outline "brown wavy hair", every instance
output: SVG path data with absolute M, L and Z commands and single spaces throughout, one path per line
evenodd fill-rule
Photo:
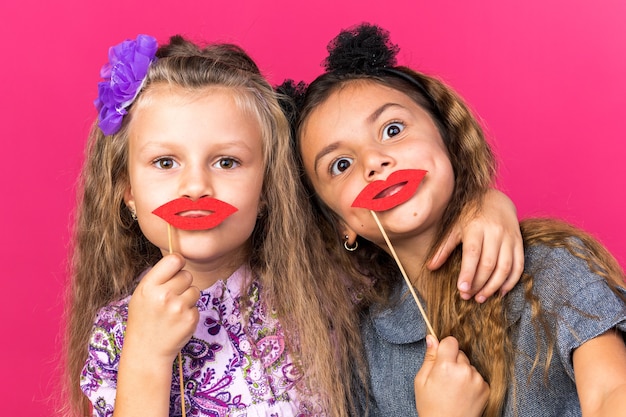
M 290 127 L 278 103 L 275 93 L 251 58 L 239 47 L 227 43 L 200 47 L 177 35 L 157 51 L 158 60 L 150 67 L 145 84 L 137 100 L 141 102 L 146 93 L 160 86 L 172 86 L 192 94 L 210 94 L 210 88 L 228 88 L 236 98 L 239 106 L 258 122 L 262 130 L 265 176 L 261 196 L 264 208 L 251 236 L 249 265 L 261 282 L 264 302 L 275 311 L 285 332 L 288 346 L 304 373 L 307 389 L 319 394 L 329 416 L 347 416 L 352 405 L 351 385 L 343 382 L 353 371 L 353 359 L 361 357 L 358 324 L 345 280 L 320 249 L 323 243 L 310 203 L 297 177 L 290 145 Z M 96 125 L 92 128 L 87 146 L 84 166 L 80 176 L 71 260 L 71 281 L 68 287 L 66 344 L 67 348 L 65 382 L 68 400 L 63 412 L 67 416 L 88 415 L 90 406 L 79 385 L 81 370 L 87 358 L 88 343 L 95 315 L 106 304 L 132 294 L 138 274 L 161 258 L 160 251 L 144 237 L 122 200 L 129 181 L 127 169 L 128 127 L 137 106 L 136 102 L 131 107 L 118 133 L 106 137 Z
M 453 194 L 441 220 L 438 231 L 426 259 L 431 259 L 435 254 L 435 249 L 444 242 L 455 224 L 464 216 L 473 216 L 478 211 L 485 193 L 491 188 L 496 171 L 496 160 L 479 123 L 463 100 L 449 87 L 439 80 L 406 67 L 394 67 L 395 73 L 380 71 L 376 74 L 361 74 L 328 72 L 318 77 L 307 89 L 301 103 L 295 129 L 297 141 L 301 135 L 309 115 L 331 95 L 348 85 L 356 83 L 375 83 L 403 92 L 429 113 L 437 126 L 445 144 L 454 170 L 455 182 Z M 460 270 L 461 250 L 459 246 L 439 270 L 430 272 L 424 264 L 419 275 L 411 278 L 414 287 L 419 288 L 427 306 L 438 306 L 428 312 L 428 317 L 437 335 L 441 338 L 451 335 L 457 338 L 461 348 L 491 387 L 489 399 L 483 415 L 493 417 L 501 415 L 508 386 L 515 383 L 513 373 L 513 346 L 506 327 L 506 303 L 502 297 L 492 297 L 482 304 L 464 301 L 459 297 L 456 285 Z M 362 238 L 358 238 L 359 250 L 349 253 L 342 250 L 340 220 L 321 199 L 315 197 L 317 214 L 322 224 L 327 248 L 331 251 L 331 255 L 363 289 L 363 307 L 374 302 L 388 303 L 391 290 L 397 283 L 400 276 L 395 262 L 384 250 Z M 616 288 L 624 285 L 624 273 L 617 261 L 601 244 L 590 235 L 561 221 L 550 219 L 533 219 L 520 222 L 525 246 L 540 244 L 556 247 L 565 247 L 574 255 L 586 260 L 592 270 L 605 278 L 613 290 L 621 297 Z M 546 356 L 535 360 L 535 365 L 550 364 L 554 343 L 547 331 L 545 316 L 550 313 L 543 310 L 532 293 L 533 277 L 525 272 L 519 284 L 524 286 L 526 296 L 533 308 L 536 332 L 549 341 L 550 347 Z M 368 275 L 376 284 L 370 287 L 363 286 L 363 274 Z M 314 193 L 311 183 L 305 179 L 305 185 Z M 299 167 L 304 172 L 301 155 L 299 155 Z

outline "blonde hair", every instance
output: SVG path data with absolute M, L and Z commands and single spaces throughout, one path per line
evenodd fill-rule
M 358 325 L 344 280 L 318 249 L 323 244 L 309 202 L 298 181 L 290 145 L 290 128 L 273 90 L 250 57 L 239 47 L 227 44 L 211 45 L 201 48 L 179 36 L 173 36 L 168 44 L 158 49 L 156 62 L 151 65 L 138 102 L 155 87 L 169 85 L 194 93 L 210 92 L 211 87 L 227 88 L 232 91 L 240 107 L 257 119 L 262 131 L 265 174 L 261 197 L 263 209 L 251 236 L 249 265 L 259 278 L 265 302 L 270 310 L 275 311 L 287 338 L 287 345 L 303 371 L 308 389 L 319 395 L 330 416 L 347 416 L 351 401 L 350 387 L 341 380 L 351 373 L 351 357 L 360 355 Z M 131 106 L 119 132 L 106 137 L 99 128 L 93 126 L 86 150 L 86 159 L 81 175 L 71 261 L 71 282 L 68 293 L 66 342 L 67 346 L 66 380 L 69 402 L 64 412 L 68 415 L 87 415 L 90 403 L 79 388 L 80 374 L 87 357 L 88 340 L 97 311 L 110 302 L 132 294 L 140 272 L 160 259 L 162 254 L 142 234 L 123 201 L 124 191 L 128 185 L 127 156 L 128 126 L 138 105 Z
M 300 137 L 308 116 L 333 93 L 351 83 L 377 83 L 405 93 L 429 113 L 437 125 L 449 154 L 455 176 L 455 185 L 453 194 L 440 222 L 439 229 L 427 258 L 431 259 L 462 216 L 472 216 L 479 210 L 482 199 L 492 185 L 496 170 L 495 159 L 478 122 L 469 109 L 454 91 L 439 80 L 404 67 L 395 67 L 395 74 L 381 72 L 376 75 L 327 73 L 319 77 L 308 87 L 296 126 L 296 139 Z M 482 416 L 501 416 L 508 385 L 515 384 L 513 372 L 513 345 L 506 328 L 505 303 L 501 297 L 492 297 L 485 303 L 466 302 L 459 297 L 456 285 L 460 269 L 461 251 L 458 247 L 441 269 L 431 272 L 423 265 L 420 275 L 412 277 L 415 288 L 418 278 L 420 291 L 427 305 L 438 306 L 427 314 L 438 337 L 452 335 L 458 339 L 461 348 L 491 387 L 489 400 Z M 364 239 L 359 238 L 359 251 L 348 254 L 340 249 L 339 218 L 317 197 L 317 209 L 326 234 L 327 246 L 337 260 L 355 281 L 355 285 L 363 285 L 363 273 L 374 279 L 375 286 L 362 286 L 366 304 L 374 302 L 389 303 L 389 295 L 399 276 L 395 262 L 380 248 Z M 590 235 L 561 221 L 550 219 L 534 219 L 521 222 L 525 247 L 538 244 L 566 248 L 576 256 L 586 260 L 592 270 L 605 278 L 612 289 L 623 298 L 615 288 L 624 285 L 624 273 L 613 256 Z M 547 331 L 545 316 L 552 313 L 543 310 L 532 293 L 533 277 L 526 271 L 519 284 L 525 287 L 525 296 L 533 308 L 535 331 L 550 342 L 546 357 L 535 358 L 535 368 L 541 363 L 547 366 L 551 359 L 554 343 Z

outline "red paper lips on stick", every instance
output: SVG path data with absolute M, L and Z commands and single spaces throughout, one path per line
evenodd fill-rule
M 412 169 L 394 171 L 386 180 L 377 180 L 370 183 L 361 191 L 352 204 L 352 207 L 357 207 L 369 209 L 373 211 L 385 211 L 403 203 L 413 196 L 427 172 L 426 170 Z
M 184 230 L 206 230 L 215 227 L 232 214 L 237 211 L 237 208 L 220 200 L 208 197 L 204 197 L 194 201 L 188 198 L 179 198 L 164 204 L 153 211 L 153 213 L 165 220 L 168 224 L 168 231 L 169 253 L 172 254 L 171 230 L 171 226 Z M 186 417 L 182 356 L 180 351 L 177 358 L 178 360 L 178 367 L 181 392 L 181 407 L 183 417 Z M 199 215 L 188 213 L 193 211 L 199 212 Z M 187 215 L 180 215 L 183 213 L 187 213 Z M 204 212 L 209 212 L 209 214 L 204 214 Z
M 374 181 L 366 186 L 359 194 L 353 202 L 352 207 L 369 209 L 388 247 L 391 254 L 396 262 L 405 281 L 423 318 L 426 325 L 433 337 L 437 338 L 433 328 L 409 278 L 395 250 L 375 211 L 385 211 L 397 206 L 409 200 L 416 192 L 427 171 L 414 169 L 397 170 L 389 175 L 387 179 Z
M 162 218 L 167 222 L 178 229 L 187 230 L 203 230 L 210 229 L 218 225 L 229 216 L 238 210 L 237 208 L 220 200 L 209 197 L 205 197 L 194 201 L 188 198 L 179 198 L 171 201 L 159 207 L 152 212 Z M 180 215 L 183 213 L 192 211 L 210 212 L 210 214 L 202 215 Z

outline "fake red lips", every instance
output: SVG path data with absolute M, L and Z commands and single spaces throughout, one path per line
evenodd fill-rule
M 208 197 L 204 197 L 194 201 L 187 198 L 179 198 L 171 201 L 159 207 L 152 212 L 176 228 L 184 230 L 203 230 L 210 229 L 218 225 L 229 216 L 238 210 L 237 208 L 220 200 Z M 211 212 L 208 214 L 204 213 Z
M 410 169 L 394 171 L 386 180 L 377 180 L 369 184 L 361 191 L 352 204 L 352 207 L 364 208 L 375 211 L 385 211 L 397 206 L 405 202 L 413 196 L 427 172 L 426 170 Z

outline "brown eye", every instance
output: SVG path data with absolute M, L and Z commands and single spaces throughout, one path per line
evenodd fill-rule
M 352 159 L 350 158 L 344 158 L 346 157 L 335 160 L 331 165 L 330 168 L 330 172 L 332 176 L 334 176 L 339 175 L 345 171 L 350 167 L 352 163 Z
M 405 127 L 403 123 L 395 122 L 388 125 L 384 128 L 383 135 L 383 140 L 386 140 L 393 137 L 397 135 L 403 131 Z
M 156 160 L 153 163 L 157 168 L 165 170 L 168 170 L 173 168 L 176 167 L 176 162 L 171 158 L 160 158 Z
M 221 158 L 215 165 L 217 168 L 229 170 L 239 166 L 239 162 L 233 158 L 224 157 L 226 158 Z

